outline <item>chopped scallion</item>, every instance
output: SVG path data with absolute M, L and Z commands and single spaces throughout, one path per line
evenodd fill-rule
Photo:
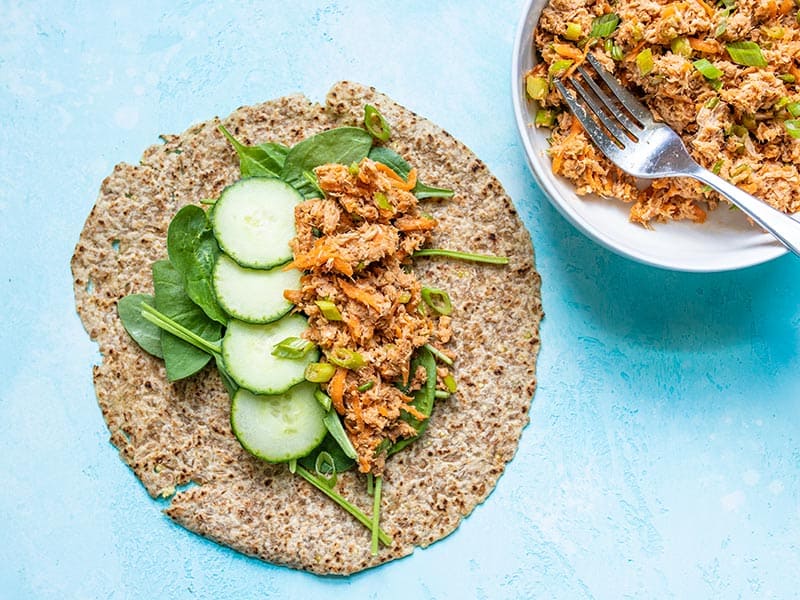
M 767 62 L 763 55 L 760 47 L 757 43 L 750 41 L 740 41 L 725 45 L 732 62 L 745 66 L 763 67 L 767 67 Z
M 786 105 L 786 110 L 792 117 L 796 118 L 800 117 L 800 102 L 791 102 Z
M 289 337 L 274 345 L 271 354 L 279 358 L 298 359 L 303 357 L 315 347 L 314 343 L 298 337 Z
M 328 354 L 329 361 L 335 365 L 352 370 L 358 369 L 366 365 L 366 362 L 364 358 L 360 353 L 341 347 L 335 347 Z
M 723 75 L 723 71 L 714 65 L 706 58 L 698 59 L 692 63 L 695 69 L 703 75 L 707 80 L 718 80 Z
M 782 74 L 777 76 L 779 79 L 786 83 L 795 83 L 796 79 L 795 75 L 789 74 Z
M 531 99 L 539 101 L 543 100 L 549 94 L 549 85 L 547 79 L 543 77 L 531 75 L 526 76 L 526 92 Z
M 311 363 L 306 366 L 304 376 L 306 380 L 315 383 L 324 383 L 329 381 L 333 376 L 335 372 L 335 367 L 329 363 Z
M 562 59 L 555 61 L 549 66 L 548 71 L 549 76 L 557 76 L 563 73 L 568 70 L 571 65 L 573 64 L 573 60 L 567 59 Z
M 424 347 L 443 363 L 451 367 L 454 364 L 452 359 L 451 359 L 441 351 L 429 344 L 425 344 Z
M 443 378 L 443 382 L 450 393 L 455 393 L 457 390 L 457 384 L 455 379 L 452 374 L 448 374 Z
M 413 258 L 428 256 L 439 256 L 481 263 L 498 264 L 508 264 L 509 260 L 506 256 L 502 256 L 486 255 L 434 248 L 420 249 L 413 253 Z
M 680 36 L 671 40 L 670 45 L 671 50 L 673 54 L 687 58 L 691 57 L 692 53 L 692 49 L 690 44 L 688 38 L 684 36 Z
M 357 389 L 360 392 L 364 392 L 368 391 L 374 387 L 375 383 L 372 379 L 358 386 Z
M 354 162 L 353 162 L 349 165 L 348 170 L 349 174 L 354 177 L 358 176 L 360 170 L 359 167 L 358 163 Z
M 375 202 L 379 209 L 393 212 L 394 208 L 390 202 L 385 194 L 381 192 L 376 192 L 374 195 Z
M 564 35 L 565 38 L 571 41 L 577 41 L 581 38 L 583 34 L 582 29 L 579 23 L 569 22 L 566 27 Z
M 384 142 L 388 141 L 391 135 L 391 131 L 387 122 L 381 113 L 374 107 L 367 104 L 365 108 L 364 123 L 367 130 L 372 136 L 380 141 Z
M 322 451 L 317 456 L 314 467 L 317 476 L 331 488 L 335 486 L 337 480 L 337 476 L 335 464 L 333 457 L 326 451 Z
M 792 119 L 784 121 L 784 125 L 788 133 L 792 138 L 796 139 L 800 139 L 800 119 Z
M 314 302 L 319 308 L 325 318 L 330 321 L 342 321 L 342 316 L 339 310 L 334 303 L 328 300 L 319 300 Z
M 332 399 L 320 389 L 316 389 L 314 393 L 315 398 L 326 411 L 330 411 L 332 403 Z
M 555 123 L 556 119 L 555 112 L 549 109 L 538 109 L 535 114 L 534 123 L 535 127 L 542 127 L 551 128 Z
M 637 54 L 636 58 L 636 62 L 640 75 L 644 76 L 650 73 L 654 67 L 654 62 L 651 48 L 646 48 Z
M 421 290 L 421 296 L 424 302 L 429 306 L 437 313 L 441 315 L 448 315 L 452 313 L 452 304 L 449 295 L 443 289 L 423 287 Z

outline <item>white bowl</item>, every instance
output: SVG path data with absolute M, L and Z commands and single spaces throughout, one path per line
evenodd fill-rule
M 786 249 L 770 235 L 751 225 L 740 210 L 729 210 L 725 203 L 709 213 L 705 223 L 675 222 L 654 225 L 654 229 L 647 229 L 629 221 L 629 205 L 615 199 L 605 199 L 595 196 L 578 196 L 573 185 L 567 180 L 553 173 L 547 151 L 546 130 L 538 130 L 532 126 L 535 109 L 534 103 L 528 100 L 525 93 L 524 76 L 536 62 L 532 46 L 532 31 L 547 0 L 530 0 L 525 5 L 516 33 L 512 65 L 512 85 L 515 116 L 529 165 L 536 180 L 555 207 L 576 227 L 598 243 L 623 256 L 654 266 L 681 271 L 710 272 L 738 269 L 769 261 L 786 253 Z

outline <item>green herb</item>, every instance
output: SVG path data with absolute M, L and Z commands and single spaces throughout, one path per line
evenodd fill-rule
M 362 393 L 368 391 L 374 387 L 375 383 L 372 379 L 362 384 L 357 387 L 357 391 Z
M 319 197 L 319 191 L 305 178 L 304 173 L 313 171 L 315 167 L 330 163 L 349 164 L 353 162 L 357 162 L 366 157 L 372 146 L 372 136 L 365 130 L 354 127 L 341 127 L 319 133 L 300 142 L 290 149 L 280 172 L 280 178 L 294 187 L 307 198 Z
M 316 346 L 313 342 L 297 337 L 290 337 L 283 340 L 274 346 L 271 354 L 280 358 L 295 359 L 299 359 L 303 357 Z
M 546 78 L 538 76 L 528 75 L 526 78 L 526 91 L 529 97 L 534 100 L 541 101 L 545 99 L 549 92 L 549 84 Z
M 116 306 L 123 326 L 128 333 L 141 348 L 152 355 L 163 359 L 163 351 L 161 345 L 161 329 L 142 316 L 141 304 L 146 303 L 154 307 L 154 300 L 152 296 L 144 294 L 133 294 L 121 298 Z
M 324 300 L 319 300 L 314 302 L 319 308 L 323 316 L 329 321 L 342 321 L 343 318 L 338 308 L 332 301 Z
M 382 479 L 381 477 L 374 477 L 374 488 L 373 507 L 371 525 L 371 553 L 374 557 L 378 554 L 380 529 L 379 521 L 380 517 L 381 491 Z
M 305 368 L 304 376 L 306 380 L 315 383 L 324 383 L 329 381 L 333 376 L 335 372 L 335 367 L 329 363 L 311 363 Z
M 646 48 L 637 54 L 635 59 L 640 75 L 644 76 L 652 72 L 654 65 L 654 61 L 651 48 Z
M 353 162 L 349 165 L 348 170 L 349 174 L 353 177 L 357 177 L 359 175 L 360 169 L 359 165 L 357 162 Z
M 565 33 L 563 35 L 565 38 L 571 41 L 577 41 L 581 38 L 583 34 L 582 29 L 579 23 L 569 22 L 566 27 Z
M 620 20 L 619 16 L 615 13 L 607 13 L 594 19 L 592 25 L 589 37 L 594 38 L 607 38 L 614 32 L 619 24 Z
M 785 107 L 787 111 L 791 116 L 796 118 L 800 116 L 800 102 L 789 102 Z
M 673 39 L 670 43 L 670 47 L 673 54 L 681 56 L 685 58 L 690 58 L 692 54 L 692 49 L 690 44 L 688 38 L 684 36 L 680 36 Z
M 441 315 L 448 315 L 452 313 L 452 305 L 449 295 L 444 291 L 437 288 L 433 288 L 423 287 L 421 290 L 421 296 L 424 302 L 429 306 L 437 313 Z
M 424 386 L 419 390 L 415 392 L 411 405 L 428 418 L 431 414 L 434 406 L 437 371 L 434 356 L 425 345 L 419 352 L 412 361 L 409 373 L 410 379 L 416 372 L 419 365 L 423 366 L 426 372 L 426 381 Z M 427 427 L 429 419 L 420 420 L 404 412 L 401 418 L 412 426 L 417 432 L 416 436 L 398 441 L 391 446 L 388 451 L 389 455 L 393 454 L 401 450 L 418 438 L 424 432 Z M 407 385 L 403 391 L 408 392 Z
M 335 464 L 331 455 L 328 452 L 322 451 L 317 454 L 315 461 L 314 468 L 316 475 L 330 487 L 335 486 L 337 480 Z
M 366 527 L 372 530 L 372 520 L 358 508 L 349 502 L 336 492 L 330 488 L 316 476 L 312 474 L 301 465 L 297 465 L 297 474 L 313 485 L 325 494 L 355 518 Z M 377 534 L 380 542 L 387 546 L 392 545 L 393 541 L 391 537 L 380 529 Z
M 213 286 L 213 268 L 221 252 L 204 210 L 196 205 L 187 205 L 180 209 L 170 222 L 167 234 L 167 247 L 170 263 L 180 273 L 187 294 L 205 313 L 209 317 L 223 325 L 227 325 L 228 317 L 217 301 Z
M 779 79 L 786 83 L 795 83 L 796 79 L 794 75 L 790 74 L 782 74 L 777 76 Z
M 238 154 L 240 162 L 240 170 L 242 177 L 261 176 L 279 177 L 289 149 L 281 144 L 273 143 L 266 143 L 255 146 L 246 146 L 235 139 L 221 123 L 218 128 L 225 136 Z
M 184 289 L 182 276 L 168 261 L 155 262 L 152 269 L 155 294 L 154 305 L 159 312 L 191 332 L 207 343 L 215 343 L 221 336 L 221 324 L 210 319 L 200 307 L 191 300 Z M 192 375 L 205 366 L 209 360 L 211 352 L 207 349 L 201 350 L 194 344 L 178 337 L 173 333 L 162 331 L 161 342 L 167 375 L 170 381 L 175 381 Z M 142 309 L 146 311 L 149 305 L 142 303 Z
M 352 370 L 358 369 L 366 365 L 366 361 L 360 353 L 345 348 L 337 347 L 328 352 L 328 360 L 335 365 Z
M 740 41 L 725 45 L 732 62 L 745 66 L 763 67 L 767 67 L 767 62 L 762 53 L 761 49 L 757 43 L 750 41 Z
M 388 141 L 391 135 L 391 129 L 383 115 L 373 106 L 365 104 L 364 124 L 367 130 L 373 137 L 382 142 Z
M 408 303 L 411 299 L 411 294 L 407 291 L 403 291 L 398 294 L 397 298 L 397 302 L 400 304 L 404 304 Z
M 381 163 L 389 167 L 402 178 L 406 180 L 411 170 L 411 166 L 399 154 L 384 146 L 376 146 L 371 149 L 368 156 L 372 160 Z M 432 198 L 448 198 L 454 195 L 453 190 L 429 186 L 418 180 L 412 192 L 417 199 Z
M 448 374 L 443 378 L 443 382 L 448 390 L 451 394 L 457 392 L 457 384 L 455 379 L 452 374 Z
M 698 59 L 692 63 L 695 69 L 703 75 L 707 80 L 717 80 L 723 75 L 723 71 L 715 66 L 706 58 Z
M 618 45 L 614 43 L 612 39 L 606 39 L 604 43 L 604 48 L 606 52 L 613 60 L 617 61 L 621 61 L 624 57 L 624 52 L 622 48 Z
M 555 61 L 549 66 L 548 71 L 549 76 L 557 76 L 567 71 L 574 61 L 569 59 L 561 59 Z
M 787 132 L 792 138 L 796 139 L 800 139 L 800 119 L 792 119 L 784 121 L 784 125 Z
M 418 250 L 412 254 L 413 258 L 422 257 L 439 256 L 480 263 L 499 264 L 508 264 L 509 260 L 507 257 L 469 253 L 451 250 L 431 248 Z

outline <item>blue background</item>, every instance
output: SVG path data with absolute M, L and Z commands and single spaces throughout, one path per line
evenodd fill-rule
M 510 61 L 522 0 L 275 2 L 2 2 L 0 10 L 0 268 L 2 283 L 0 331 L 0 596 L 7 598 L 268 598 L 333 593 L 355 598 L 430 598 L 791 597 L 800 571 L 800 494 L 798 437 L 800 260 L 788 256 L 758 267 L 724 274 L 690 275 L 649 268 L 611 254 L 579 234 L 546 202 L 527 169 L 514 123 L 510 95 Z M 192 123 L 228 113 L 239 106 L 299 91 L 320 102 L 331 83 L 347 78 L 372 85 L 438 123 L 472 148 L 501 180 L 519 208 L 535 244 L 545 307 L 538 389 L 517 455 L 492 495 L 450 537 L 406 559 L 348 578 L 322 578 L 261 563 L 208 542 L 172 524 L 116 455 L 94 397 L 90 369 L 99 357 L 74 312 L 69 258 L 103 178 L 118 161 L 134 162 L 159 133 L 180 133 Z

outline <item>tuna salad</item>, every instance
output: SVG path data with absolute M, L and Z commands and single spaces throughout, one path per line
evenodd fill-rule
M 614 166 L 592 143 L 567 109 L 551 80 L 571 74 L 590 52 L 653 111 L 655 117 L 677 130 L 696 162 L 785 213 L 800 211 L 800 11 L 797 0 L 679 0 L 619 0 L 613 3 L 591 0 L 552 0 L 544 9 L 534 33 L 534 46 L 540 61 L 526 76 L 527 94 L 538 103 L 535 126 L 551 128 L 549 152 L 553 171 L 574 183 L 578 194 L 617 198 L 631 204 L 630 220 L 643 225 L 672 220 L 703 222 L 722 197 L 699 182 L 686 178 L 658 179 L 642 190 L 640 183 Z

